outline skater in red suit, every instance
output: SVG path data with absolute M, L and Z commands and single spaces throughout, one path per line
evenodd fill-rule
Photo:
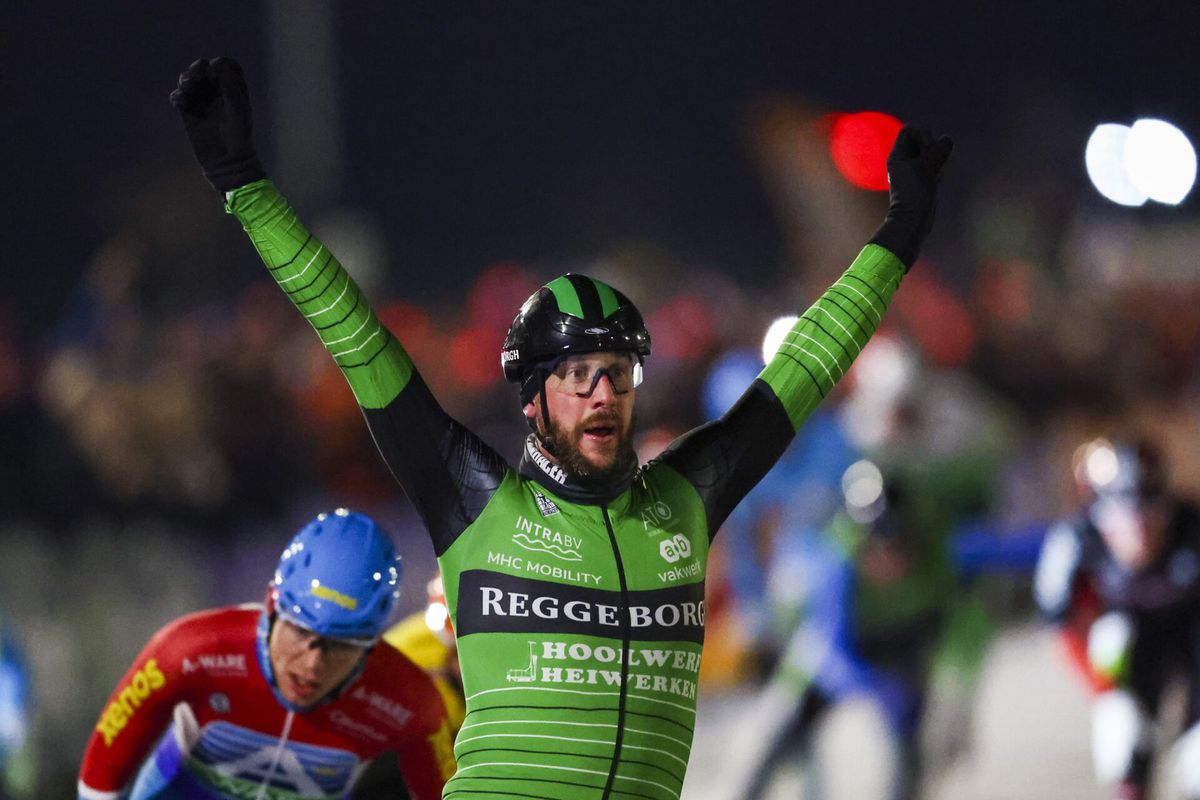
M 396 650 L 380 640 L 399 587 L 399 564 L 388 536 L 369 517 L 342 509 L 318 517 L 298 532 L 284 551 L 264 605 L 215 609 L 184 616 L 161 629 L 142 650 L 103 708 L 84 755 L 79 778 L 79 797 L 87 800 L 169 798 L 348 798 L 365 764 L 377 757 L 395 757 L 413 800 L 436 800 L 453 769 L 452 744 L 443 703 L 429 676 Z

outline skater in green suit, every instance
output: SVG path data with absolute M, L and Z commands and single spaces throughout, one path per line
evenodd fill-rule
M 890 156 L 891 201 L 886 220 L 841 278 L 802 316 L 772 360 L 727 415 L 680 437 L 658 459 L 639 467 L 632 446 L 633 406 L 652 341 L 635 306 L 615 288 L 583 275 L 567 274 L 544 285 L 518 310 L 499 357 L 505 376 L 520 387 L 520 406 L 532 430 L 515 467 L 443 411 L 406 354 L 336 259 L 302 224 L 255 157 L 247 86 L 236 61 L 216 59 L 193 62 L 171 95 L 205 175 L 245 229 L 272 276 L 314 328 L 346 377 L 387 466 L 424 520 L 441 567 L 460 656 L 468 711 L 455 747 L 459 770 L 446 786 L 445 798 L 677 798 L 681 792 L 695 725 L 697 680 L 704 632 L 704 584 L 710 540 L 736 504 L 773 465 L 806 418 L 847 369 L 875 329 L 931 224 L 938 179 L 952 144 L 921 129 L 903 129 Z

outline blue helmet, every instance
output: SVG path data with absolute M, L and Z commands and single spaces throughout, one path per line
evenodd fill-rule
M 339 509 L 329 514 L 322 513 L 298 532 L 282 553 L 271 587 L 276 614 L 319 635 L 370 645 L 384 632 L 400 588 L 400 560 L 388 535 L 374 520 L 360 513 Z

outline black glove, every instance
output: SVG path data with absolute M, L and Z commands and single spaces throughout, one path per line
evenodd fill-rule
M 265 177 L 266 173 L 256 155 L 252 139 L 252 115 L 248 92 L 241 66 L 231 58 L 199 59 L 179 76 L 178 87 L 170 95 L 171 102 L 179 112 L 196 156 L 209 183 L 220 192 L 228 191 Z
M 943 166 L 951 154 L 953 143 L 949 137 L 943 136 L 935 139 L 928 129 L 905 125 L 900 131 L 887 160 L 890 202 L 885 219 L 870 241 L 889 250 L 903 262 L 907 271 L 916 260 L 921 243 L 932 227 L 936 204 L 937 189 Z

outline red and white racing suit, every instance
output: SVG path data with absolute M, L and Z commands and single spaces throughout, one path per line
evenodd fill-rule
M 369 652 L 360 673 L 349 680 L 333 698 L 301 714 L 281 705 L 268 678 L 270 667 L 266 652 L 268 626 L 263 610 L 244 607 L 204 611 L 180 618 L 160 630 L 142 650 L 107 702 L 87 746 L 79 775 L 79 796 L 88 800 L 115 798 L 267 798 L 292 800 L 347 797 L 363 767 L 375 757 L 393 750 L 413 800 L 436 800 L 454 767 L 451 739 L 442 700 L 428 675 L 391 646 L 381 642 Z

